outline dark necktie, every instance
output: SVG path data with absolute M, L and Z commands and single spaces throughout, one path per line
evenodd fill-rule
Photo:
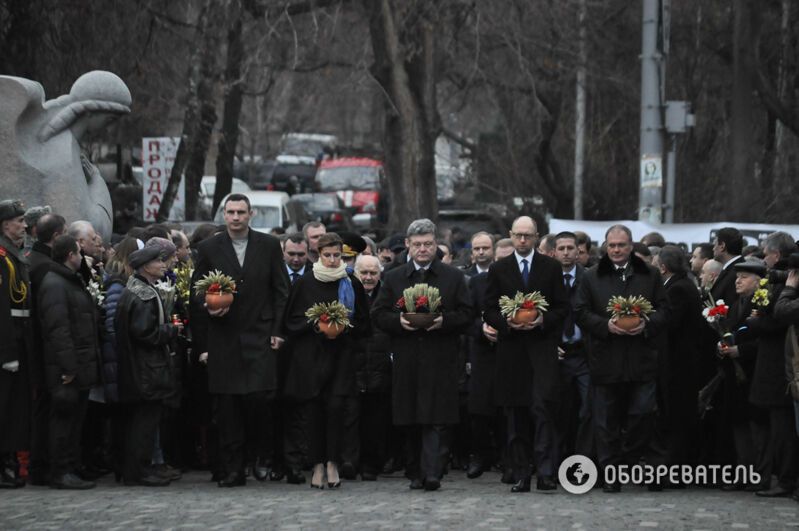
M 529 273 L 528 263 L 527 259 L 522 259 L 521 261 L 523 268 L 522 266 L 522 270 L 521 274 L 524 283 L 526 287 L 528 283 Z
M 575 331 L 575 327 L 573 311 L 570 305 L 569 311 L 564 322 L 564 336 L 568 339 L 574 336 Z M 564 273 L 564 285 L 571 298 L 572 287 L 571 282 L 572 275 L 569 273 Z
M 425 283 L 426 281 L 426 269 L 420 267 L 417 271 L 417 276 L 418 282 L 416 283 Z
M 292 272 L 290 276 L 291 276 L 291 281 L 292 285 L 298 280 L 300 276 L 299 273 L 295 272 Z

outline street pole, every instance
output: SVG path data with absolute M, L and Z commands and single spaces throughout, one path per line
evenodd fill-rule
M 585 21 L 587 8 L 585 0 L 580 0 L 578 20 L 579 34 L 578 40 L 579 54 L 576 78 L 575 127 L 575 158 L 574 181 L 574 196 L 573 201 L 574 219 L 579 220 L 583 219 L 583 193 L 585 134 L 586 92 L 586 66 L 587 62 L 586 39 L 586 26 Z
M 661 5 L 660 0 L 642 0 L 643 7 L 642 18 L 641 90 L 640 149 L 639 198 L 638 219 L 652 223 L 660 223 L 663 198 L 662 183 L 662 162 L 664 145 L 661 90 L 662 84 L 662 55 L 659 48 L 660 14 Z
M 675 133 L 669 136 L 669 147 L 666 166 L 667 174 L 667 182 L 664 221 L 666 223 L 674 223 L 675 198 L 676 186 L 676 152 L 677 138 Z

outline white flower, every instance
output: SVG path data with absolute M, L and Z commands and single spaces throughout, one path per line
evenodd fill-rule
M 89 293 L 94 301 L 98 306 L 102 306 L 105 298 L 104 294 L 100 285 L 96 280 L 90 280 L 86 288 Z
M 716 302 L 716 306 L 726 305 L 723 299 L 718 299 Z
M 708 318 L 710 309 L 706 307 L 703 311 L 702 313 L 705 318 Z

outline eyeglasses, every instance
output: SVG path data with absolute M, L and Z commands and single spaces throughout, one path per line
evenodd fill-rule
M 426 241 L 420 242 L 416 241 L 418 242 L 411 242 L 411 247 L 415 248 L 413 249 L 418 249 L 422 247 L 428 248 L 432 248 L 436 246 L 435 241 Z
M 530 240 L 538 236 L 538 234 L 536 233 L 521 233 L 511 232 L 511 235 L 515 238 L 521 240 Z

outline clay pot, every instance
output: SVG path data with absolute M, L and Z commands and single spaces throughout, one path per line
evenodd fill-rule
M 420 329 L 424 329 L 428 328 L 433 325 L 434 320 L 440 315 L 437 313 L 417 313 L 404 313 L 403 316 L 414 328 Z
M 638 326 L 641 320 L 640 316 L 630 315 L 624 315 L 626 316 L 621 316 L 616 320 L 615 325 L 620 328 L 627 331 L 631 330 Z
M 343 332 L 345 327 L 339 324 L 331 322 L 326 322 L 318 321 L 317 325 L 320 332 L 324 334 L 328 339 L 333 339 Z
M 209 310 L 218 310 L 230 307 L 234 298 L 233 293 L 206 293 L 205 300 L 206 305 Z
M 538 309 L 518 309 L 512 318 L 511 321 L 516 324 L 529 324 L 533 322 L 537 319 L 538 315 Z

